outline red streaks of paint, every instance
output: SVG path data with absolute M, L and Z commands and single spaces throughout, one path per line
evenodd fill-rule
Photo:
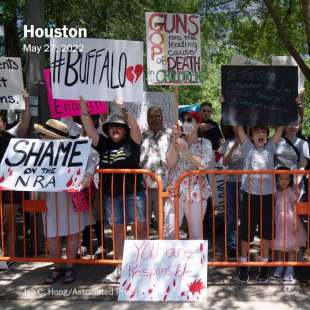
M 189 290 L 193 295 L 197 292 L 199 295 L 201 292 L 201 290 L 205 288 L 205 287 L 202 281 L 200 280 L 202 279 L 197 279 L 199 280 L 196 280 L 189 285 L 188 284 Z
M 184 291 L 182 292 L 181 293 L 182 298 L 184 295 L 185 297 L 185 292 Z
M 170 291 L 170 286 L 168 286 L 166 290 L 167 295 Z
M 11 176 L 12 176 L 13 172 L 13 170 L 9 169 L 9 171 L 8 175 Z
M 75 183 L 77 180 L 77 176 L 74 180 Z
M 81 172 L 80 169 L 78 169 L 77 174 L 78 175 L 80 175 Z
M 163 299 L 163 301 L 166 301 L 167 297 L 167 294 L 166 294 Z
M 173 282 L 173 286 L 177 285 L 176 284 L 176 280 L 174 278 Z
M 129 283 L 126 289 L 127 290 L 129 290 L 131 286 L 131 283 Z
M 127 280 L 125 280 L 122 285 L 124 287 L 127 282 Z
M 203 250 L 203 243 L 200 243 L 200 252 L 204 251 Z
M 73 178 L 72 175 L 70 179 L 66 184 L 67 188 L 68 187 L 72 186 L 73 182 Z
M 153 290 L 154 289 L 149 289 L 148 292 L 150 294 L 152 294 Z
M 130 298 L 131 300 L 134 296 L 136 292 L 137 291 L 133 291 L 131 295 L 130 294 Z
M 71 171 L 71 168 L 70 167 L 67 171 L 69 175 Z
M 1 183 L 5 180 L 4 173 L 1 178 L 0 176 L 0 183 Z

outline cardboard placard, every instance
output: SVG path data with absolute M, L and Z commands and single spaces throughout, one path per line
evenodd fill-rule
M 152 12 L 150 13 L 145 13 L 146 21 L 147 61 L 147 73 L 149 85 L 200 85 L 201 56 L 200 27 L 200 16 L 193 14 L 167 13 Z
M 52 92 L 50 74 L 50 69 L 44 69 L 44 77 L 46 85 L 47 91 L 48 101 L 51 117 L 58 119 L 63 117 L 76 116 L 80 116 L 80 100 L 68 100 L 54 99 Z M 108 103 L 105 101 L 87 101 L 88 110 L 89 114 L 93 115 L 100 114 L 108 114 Z
M 23 83 L 21 60 L 20 58 L 12 57 L 0 57 L 0 110 L 18 110 L 25 109 L 25 103 L 22 94 L 24 88 Z
M 14 139 L 11 140 L 2 160 L 0 170 L 0 190 L 34 191 L 52 192 L 63 191 L 77 191 L 84 175 L 87 161 L 91 145 L 89 139 L 78 139 L 74 140 L 68 139 L 63 140 L 59 139 L 53 140 L 29 139 Z
M 118 299 L 120 301 L 205 301 L 207 297 L 207 280 L 208 242 L 204 240 L 126 240 L 125 243 Z
M 297 106 L 296 102 L 298 81 L 297 74 L 297 67 L 291 66 L 222 66 L 221 76 L 222 86 L 222 94 L 224 98 L 224 102 L 222 105 L 222 117 L 224 125 L 257 126 L 275 126 L 288 125 L 297 121 Z
M 53 97 L 56 99 L 79 100 L 79 96 L 83 96 L 85 100 L 112 101 L 115 99 L 120 99 L 127 102 L 142 102 L 143 96 L 143 42 L 118 40 L 90 39 L 58 38 L 50 38 L 50 62 Z

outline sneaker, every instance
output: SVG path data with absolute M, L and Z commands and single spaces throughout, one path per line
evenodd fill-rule
M 109 274 L 104 278 L 103 282 L 106 283 L 120 283 L 121 270 L 119 266 L 117 266 L 114 271 Z
M 239 282 L 243 283 L 247 283 L 249 280 L 249 268 L 247 267 L 240 267 L 239 270 L 239 277 L 238 275 Z
M 294 276 L 294 271 L 293 267 L 287 267 L 285 273 L 283 277 L 283 281 L 288 284 L 295 284 L 296 282 L 296 280 Z
M 268 267 L 261 267 L 260 270 L 259 275 L 258 275 L 256 280 L 258 281 L 256 282 L 263 284 L 263 283 L 267 283 L 269 280 Z
M 284 270 L 284 267 L 282 266 L 278 266 L 273 273 L 272 278 L 279 279 L 281 278 Z

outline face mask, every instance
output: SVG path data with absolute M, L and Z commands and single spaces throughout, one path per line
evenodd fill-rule
M 193 131 L 194 127 L 194 123 L 192 122 L 188 123 L 190 122 L 184 122 L 182 125 L 183 130 L 185 134 L 189 134 Z

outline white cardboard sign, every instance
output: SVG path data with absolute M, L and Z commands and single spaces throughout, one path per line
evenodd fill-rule
M 89 139 L 78 139 L 74 140 L 68 139 L 63 140 L 19 139 L 11 139 L 11 140 L 2 160 L 0 170 L 0 189 L 5 190 L 34 191 L 52 192 L 63 191 L 77 191 L 80 183 L 84 175 L 87 161 L 91 146 Z
M 207 278 L 208 244 L 206 240 L 126 240 L 125 244 L 118 299 L 120 301 L 206 301 L 207 295 Z
M 145 13 L 146 21 L 147 60 L 148 85 L 200 85 L 201 55 L 200 28 L 200 16 L 193 14 L 170 13 L 156 12 Z
M 127 102 L 142 102 L 143 96 L 143 42 L 118 40 L 90 39 L 58 38 L 50 38 L 50 59 L 51 77 L 53 97 L 55 99 L 79 100 L 79 96 L 83 96 L 85 100 L 112 101 L 115 99 L 120 99 Z
M 0 57 L 0 110 L 20 110 L 25 108 L 25 103 L 22 94 L 24 88 L 23 83 L 21 60 L 20 58 L 10 57 Z

